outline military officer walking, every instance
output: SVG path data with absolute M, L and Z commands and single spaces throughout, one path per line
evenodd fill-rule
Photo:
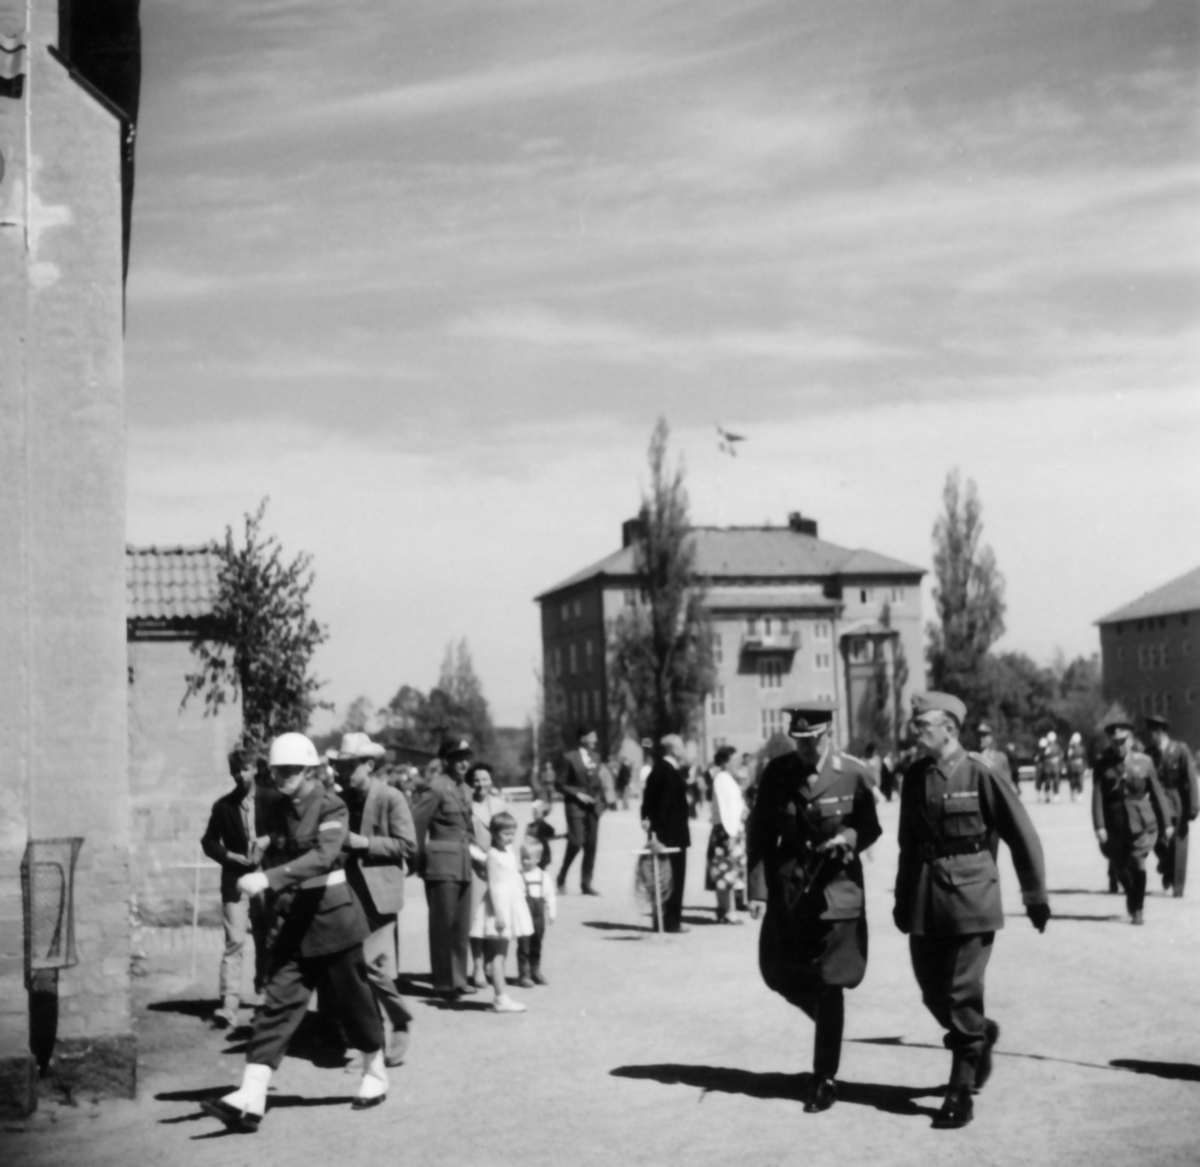
M 987 722 L 981 722 L 977 728 L 980 745 L 980 755 L 987 765 L 1002 779 L 1011 785 L 1019 796 L 1019 783 L 1014 777 L 1008 757 L 1001 749 L 997 748 L 993 728 Z
M 1144 718 L 1149 744 L 1148 755 L 1153 763 L 1169 809 L 1169 818 L 1175 834 L 1168 840 L 1160 839 L 1156 847 L 1164 890 L 1172 889 L 1174 897 L 1182 897 L 1186 881 L 1190 823 L 1200 814 L 1200 794 L 1198 790 L 1196 764 L 1186 743 L 1170 739 L 1168 719 L 1154 715 Z
M 1119 705 L 1115 705 L 1106 718 L 1104 727 L 1110 743 L 1095 765 L 1093 783 L 1093 823 L 1102 852 L 1109 860 L 1126 895 L 1127 909 L 1134 925 L 1142 925 L 1147 878 L 1145 867 L 1147 857 L 1154 848 L 1160 834 L 1169 842 L 1173 836 L 1169 807 L 1150 758 L 1134 749 L 1133 722 Z
M 894 921 L 909 938 L 912 966 L 926 1006 L 947 1032 L 944 1043 L 954 1056 L 944 1103 L 933 1124 L 937 1128 L 962 1128 L 973 1118 L 972 1091 L 979 1091 L 989 1078 L 999 1027 L 984 1011 L 984 980 L 996 931 L 1004 926 L 996 857 L 999 838 L 1008 844 L 1028 915 L 1040 933 L 1050 917 L 1040 841 L 1018 796 L 978 755 L 967 753 L 958 741 L 967 710 L 961 699 L 932 691 L 913 698 L 914 723 L 923 755 L 908 772 L 901 796 L 898 836 L 900 856 L 895 891 Z
M 268 1086 L 305 1014 L 314 987 L 331 1002 L 352 1045 L 363 1053 L 363 1077 L 351 1107 L 364 1110 L 385 1100 L 388 1082 L 383 1053 L 383 1031 L 369 984 L 362 946 L 370 931 L 363 910 L 346 879 L 342 849 L 348 830 L 347 806 L 319 780 L 322 764 L 311 741 L 300 733 L 284 733 L 273 740 L 268 755 L 273 780 L 285 800 L 281 824 L 285 830 L 280 848 L 268 853 L 266 870 L 243 874 L 238 885 L 247 896 L 270 892 L 271 936 L 269 943 L 269 972 L 246 1051 L 246 1064 L 241 1088 L 201 1107 L 235 1131 L 256 1131 L 265 1111 Z
M 774 758 L 764 770 L 747 834 L 751 914 L 756 919 L 767 906 L 759 941 L 760 970 L 766 984 L 815 1021 L 813 1068 L 815 1085 L 804 1109 L 809 1113 L 826 1110 L 834 1104 L 844 1021 L 844 989 L 857 987 L 864 977 L 867 959 L 867 929 L 861 853 L 881 836 L 868 768 L 858 760 L 834 750 L 831 738 L 832 709 L 830 705 L 792 707 L 788 732 L 797 751 Z

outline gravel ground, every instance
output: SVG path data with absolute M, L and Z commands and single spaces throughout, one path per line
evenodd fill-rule
M 1003 1026 L 993 1079 L 976 1103 L 976 1120 L 961 1132 L 930 1129 L 950 1063 L 939 1030 L 920 1004 L 903 938 L 890 923 L 897 804 L 880 806 L 885 832 L 866 867 L 872 947 L 867 979 L 849 998 L 839 1103 L 827 1114 L 805 1115 L 800 1102 L 811 1055 L 812 1025 L 762 985 L 756 966 L 757 926 L 713 927 L 712 897 L 702 891 L 704 825 L 694 827 L 684 936 L 652 935 L 632 896 L 632 866 L 640 834 L 634 811 L 614 812 L 602 820 L 597 899 L 577 895 L 577 872 L 546 943 L 547 988 L 511 991 L 530 1006 L 526 1015 L 494 1016 L 478 999 L 452 1008 L 423 996 L 428 967 L 422 885 L 411 879 L 402 928 L 402 968 L 411 975 L 418 1018 L 408 1064 L 394 1072 L 386 1105 L 358 1115 L 347 1108 L 358 1078 L 325 1058 L 290 1057 L 274 1080 L 271 1108 L 257 1136 L 231 1136 L 198 1110 L 197 1099 L 221 1093 L 241 1077 L 240 1047 L 206 1025 L 203 1004 L 215 996 L 217 956 L 211 936 L 201 943 L 195 982 L 187 944 L 148 943 L 147 976 L 136 983 L 141 1082 L 137 1101 L 44 1105 L 33 1119 L 3 1131 L 3 1164 L 135 1165 L 328 1163 L 346 1155 L 462 1167 L 612 1164 L 943 1164 L 1167 1165 L 1200 1163 L 1200 1003 L 1193 992 L 1200 967 L 1200 881 L 1181 901 L 1151 892 L 1143 928 L 1130 927 L 1120 898 L 1108 895 L 1085 804 L 1028 804 L 1046 849 L 1054 918 L 1043 937 L 1025 920 L 1010 863 L 1001 857 L 1009 924 L 999 937 L 988 977 L 988 1010 Z

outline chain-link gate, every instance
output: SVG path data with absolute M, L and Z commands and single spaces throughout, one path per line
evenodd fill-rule
M 24 916 L 26 986 L 32 988 L 37 972 L 71 967 L 78 963 L 74 927 L 74 876 L 77 857 L 84 840 L 80 837 L 29 841 L 21 865 Z

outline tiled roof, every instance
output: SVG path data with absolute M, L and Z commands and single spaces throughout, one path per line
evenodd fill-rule
M 126 575 L 127 621 L 192 622 L 210 616 L 216 595 L 221 561 L 214 546 L 126 547 Z
M 1200 609 L 1200 566 L 1147 593 L 1096 621 L 1100 625 L 1148 617 L 1194 611 Z
M 716 583 L 742 579 L 814 579 L 836 575 L 871 576 L 924 575 L 925 569 L 864 549 L 848 549 L 786 527 L 722 528 L 700 527 L 694 529 L 692 536 L 696 546 L 696 571 Z M 539 600 L 600 575 L 632 577 L 635 573 L 633 546 L 617 551 L 562 581 L 538 596 Z

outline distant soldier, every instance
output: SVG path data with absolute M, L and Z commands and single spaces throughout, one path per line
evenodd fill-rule
M 1182 897 L 1186 881 L 1189 827 L 1200 811 L 1200 793 L 1198 789 L 1196 765 L 1189 749 L 1183 742 L 1172 740 L 1169 735 L 1169 723 L 1165 717 L 1155 715 L 1144 718 L 1149 744 L 1148 754 L 1153 763 L 1170 811 L 1170 820 L 1175 832 L 1171 840 L 1160 840 L 1156 848 L 1164 890 L 1173 889 L 1174 897 Z
M 980 745 L 980 755 L 989 767 L 1002 779 L 1009 783 L 1019 795 L 1019 782 L 1014 778 L 1008 758 L 1004 751 L 996 747 L 994 732 L 990 724 L 982 721 L 977 728 Z
M 967 754 L 958 740 L 967 709 L 961 700 L 949 694 L 931 692 L 913 696 L 914 721 L 924 756 L 913 765 L 902 788 L 898 837 L 900 855 L 895 891 L 894 921 L 909 936 L 912 966 L 926 1006 L 947 1032 L 944 1042 L 953 1056 L 949 1087 L 933 1126 L 945 1129 L 965 1126 L 973 1117 L 972 1091 L 979 1091 L 989 1078 L 999 1026 L 984 1013 L 984 977 L 996 932 L 1004 923 L 996 856 L 999 838 L 1007 843 L 1021 887 L 1028 917 L 1041 933 L 1050 918 L 1040 841 L 1016 793 L 976 754 Z
M 1065 765 L 1072 801 L 1076 801 L 1083 791 L 1084 785 L 1084 778 L 1088 769 L 1088 762 L 1087 755 L 1080 732 L 1076 732 L 1071 735 L 1066 754 Z
M 788 733 L 797 748 L 770 760 L 761 777 L 758 796 L 748 827 L 749 898 L 754 919 L 767 907 L 759 938 L 759 967 L 766 985 L 815 1021 L 813 1089 L 805 1105 L 806 1112 L 820 1112 L 834 1105 L 844 1022 L 844 990 L 861 984 L 867 964 L 867 927 L 861 854 L 881 836 L 868 768 L 856 758 L 835 751 L 830 737 L 832 706 L 799 706 L 791 708 Z
M 1118 704 L 1109 711 L 1104 727 L 1110 743 L 1096 763 L 1093 784 L 1093 823 L 1102 852 L 1109 859 L 1126 894 L 1127 907 L 1133 925 L 1142 925 L 1147 876 L 1145 868 L 1146 858 L 1153 849 L 1160 833 L 1169 841 L 1174 834 L 1168 805 L 1150 757 L 1135 751 L 1132 720 Z
M 1055 731 L 1049 731 L 1039 744 L 1040 748 L 1036 762 L 1038 787 L 1047 802 L 1059 802 L 1059 787 L 1062 776 L 1062 752 Z

